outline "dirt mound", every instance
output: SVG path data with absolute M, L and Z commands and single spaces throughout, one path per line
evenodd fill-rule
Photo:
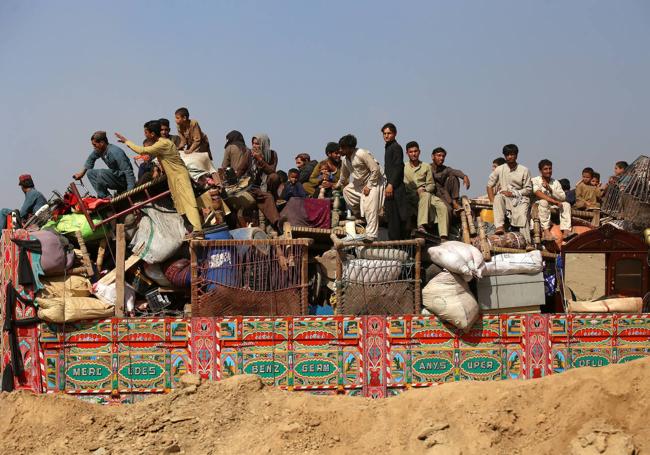
M 584 368 L 534 381 L 464 382 L 411 391 L 385 401 L 346 397 L 322 397 L 264 387 L 256 376 L 241 376 L 220 382 L 207 382 L 196 386 L 188 376 L 186 387 L 173 393 L 128 406 L 106 407 L 85 403 L 71 397 L 34 395 L 22 392 L 0 395 L 0 415 L 3 421 L 0 443 L 4 453 L 72 454 L 171 453 L 201 454 L 206 453 L 425 453 L 430 454 L 525 453 L 626 454 L 644 453 L 650 449 L 649 403 L 650 359 L 596 369 Z

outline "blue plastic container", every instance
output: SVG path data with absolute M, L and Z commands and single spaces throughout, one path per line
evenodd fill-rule
M 228 229 L 228 225 L 222 224 L 221 225 L 215 226 L 204 230 L 204 238 L 207 240 L 227 240 L 232 238 Z
M 209 265 L 214 265 L 206 269 L 203 277 L 208 283 L 206 287 L 208 291 L 215 289 L 218 284 L 235 287 L 239 287 L 241 279 L 238 275 L 236 265 L 236 257 L 232 257 L 234 248 L 230 247 L 208 249 L 207 253 L 209 256 L 204 259 Z M 227 225 L 224 224 L 204 230 L 204 238 L 207 240 L 228 240 L 232 238 L 228 229 Z

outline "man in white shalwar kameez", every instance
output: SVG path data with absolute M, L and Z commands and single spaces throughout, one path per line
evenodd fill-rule
M 357 148 L 357 141 L 354 135 L 349 134 L 341 138 L 339 142 L 342 159 L 341 173 L 337 188 L 343 187 L 343 195 L 348 207 L 353 213 L 358 214 L 366 220 L 366 241 L 373 241 L 377 239 L 380 213 L 384 203 L 385 180 L 380 165 L 368 150 Z

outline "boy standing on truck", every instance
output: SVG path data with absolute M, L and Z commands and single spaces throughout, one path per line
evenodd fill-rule
M 196 153 L 207 153 L 211 161 L 212 159 L 210 147 L 207 135 L 203 133 L 197 120 L 190 119 L 189 109 L 182 107 L 175 111 L 175 121 L 177 125 L 179 135 L 178 148 L 179 151 L 183 150 L 187 154 Z

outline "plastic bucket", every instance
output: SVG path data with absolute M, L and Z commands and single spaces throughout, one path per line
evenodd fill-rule
M 226 240 L 232 238 L 226 224 L 220 224 L 220 225 L 208 228 L 204 230 L 204 238 L 207 240 Z

